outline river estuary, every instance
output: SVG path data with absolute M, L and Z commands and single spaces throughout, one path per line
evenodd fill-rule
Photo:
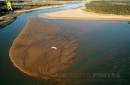
M 129 85 L 130 83 L 130 30 L 130 23 L 129 25 L 127 21 L 113 21 L 91 20 L 58 20 L 44 19 L 37 16 L 37 14 L 45 13 L 75 8 L 79 6 L 83 6 L 85 4 L 83 3 L 79 3 L 75 4 L 68 4 L 62 7 L 56 8 L 52 8 L 41 10 L 34 11 L 26 13 L 19 15 L 15 21 L 9 25 L 4 27 L 0 29 L 0 85 L 65 85 L 67 84 L 72 85 Z M 64 70 L 58 73 L 56 79 L 61 79 L 61 83 L 49 80 L 41 79 L 30 76 L 22 72 L 15 67 L 11 61 L 9 57 L 9 50 L 12 44 L 15 39 L 25 26 L 30 16 L 36 18 L 40 20 L 44 20 L 45 22 L 49 22 L 57 24 L 62 30 L 57 33 L 57 36 L 61 36 L 65 38 L 69 36 L 71 36 L 77 39 L 77 42 L 76 42 L 78 46 L 76 50 L 76 55 L 72 58 L 73 62 L 73 63 Z M 61 32 L 62 34 L 59 33 Z

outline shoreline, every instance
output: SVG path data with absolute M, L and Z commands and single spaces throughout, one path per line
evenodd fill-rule
M 47 6 L 36 8 L 24 10 L 17 10 L 13 12 L 16 13 L 24 13 L 33 11 L 45 9 L 51 8 L 55 7 L 55 8 L 64 6 L 62 5 L 55 5 L 53 6 Z
M 107 14 L 102 14 L 90 12 L 84 11 L 84 7 L 79 7 L 75 9 L 73 9 L 65 10 L 57 12 L 54 12 L 42 14 L 38 14 L 38 16 L 42 18 L 55 19 L 75 19 L 90 20 L 117 20 L 126 21 L 130 21 L 130 16 L 125 15 L 121 15 Z
M 30 76 L 34 77 L 38 77 L 38 75 L 36 74 L 30 73 L 26 71 L 26 70 L 21 68 L 21 67 L 16 64 L 18 63 L 15 63 L 14 59 L 13 61 L 13 56 L 11 56 L 11 50 L 13 45 L 15 45 L 15 43 L 17 40 L 21 35 L 22 34 L 26 31 L 23 30 L 26 30 L 28 26 L 29 21 L 28 21 L 23 29 L 18 35 L 13 42 L 9 50 L 9 57 L 11 61 L 14 66 L 15 67 L 22 72 Z M 49 75 L 48 77 L 40 77 L 42 80 L 42 78 L 47 79 L 49 79 Z
M 0 28 L 4 27 L 5 26 L 6 26 L 11 23 L 17 19 L 17 15 L 18 16 L 23 13 L 34 11 L 39 10 L 53 8 L 54 7 L 55 8 L 64 6 L 62 5 L 56 5 L 54 6 L 48 6 L 36 8 L 25 10 L 17 10 L 12 13 L 10 13 L 0 17 L 1 20 L 3 18 L 1 17 L 6 17 L 7 19 L 3 21 L 0 22 Z
M 23 29 L 15 39 L 12 44 L 9 50 L 9 57 L 11 61 L 15 68 L 16 67 L 18 69 L 22 72 L 29 75 L 30 76 L 37 77 L 37 76 L 32 74 L 28 72 L 27 72 L 21 68 L 15 63 L 14 62 L 13 58 L 10 53 L 11 49 L 11 48 L 14 44 L 17 39 L 20 35 L 22 32 L 23 34 L 23 30 L 25 29 L 26 25 L 25 26 Z M 25 23 L 28 24 L 28 23 L 29 22 Z

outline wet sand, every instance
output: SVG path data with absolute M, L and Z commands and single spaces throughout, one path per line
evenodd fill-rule
M 66 10 L 57 12 L 46 13 L 44 14 L 39 14 L 38 16 L 43 18 L 56 19 L 74 19 L 89 20 L 118 20 L 129 21 L 130 20 L 130 16 L 120 15 L 106 14 L 101 14 L 90 12 L 84 11 L 85 8 L 83 7 L 81 7 L 79 8 Z
M 9 51 L 9 55 L 11 60 L 15 66 L 23 72 L 32 76 L 38 77 L 40 78 L 49 79 L 56 76 L 54 74 L 62 70 L 67 67 L 71 64 L 73 60 L 72 59 L 76 53 L 76 50 L 77 46 L 76 41 L 77 39 L 71 36 L 62 36 L 63 34 L 62 29 L 57 25 L 53 23 L 48 23 L 44 21 L 34 18 L 30 17 L 30 18 L 25 27 L 14 41 Z M 56 46 L 58 49 L 56 50 L 51 48 L 52 46 Z

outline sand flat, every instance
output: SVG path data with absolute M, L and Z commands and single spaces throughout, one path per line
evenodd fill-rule
M 63 33 L 62 32 L 59 26 L 54 23 L 48 23 L 44 21 L 34 18 L 31 17 L 24 28 L 18 36 L 14 41 L 9 51 L 10 58 L 14 65 L 18 68 L 23 72 L 33 76 L 42 78 L 47 79 L 51 79 L 49 78 L 54 77 L 55 73 L 56 73 L 62 70 L 67 67 L 72 63 L 72 59 L 76 53 L 77 44 L 75 47 L 76 41 L 77 39 L 70 37 L 72 36 L 67 37 L 67 38 L 62 36 Z M 52 46 L 56 46 L 58 49 L 56 50 L 51 48 Z M 60 33 L 59 35 L 55 35 L 58 33 Z M 64 46 L 68 45 L 67 46 L 67 47 Z M 58 32 L 59 31 L 61 32 Z
M 38 16 L 43 18 L 56 19 L 81 19 L 85 20 L 83 19 L 88 20 L 122 20 L 129 21 L 130 20 L 130 16 L 120 15 L 106 14 L 101 14 L 89 12 L 87 12 L 82 10 L 86 8 L 82 7 L 78 7 L 80 8 L 66 10 L 57 12 L 46 13 L 44 14 L 39 14 Z

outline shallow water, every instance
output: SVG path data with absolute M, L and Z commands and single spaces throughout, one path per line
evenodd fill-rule
M 60 28 L 63 32 L 67 29 L 71 31 L 70 35 L 77 38 L 78 47 L 77 50 L 78 51 L 76 55 L 75 55 L 73 59 L 74 61 L 67 69 L 58 73 L 57 72 L 58 76 L 56 79 L 61 78 L 59 79 L 64 79 L 62 80 L 70 83 L 70 85 L 74 84 L 85 85 L 129 85 L 130 83 L 129 79 L 130 73 L 129 74 L 130 68 L 130 39 L 129 35 L 130 29 L 130 24 L 127 23 L 129 22 L 121 21 L 94 21 L 88 20 L 90 21 L 84 20 L 59 20 L 43 19 L 39 18 L 48 22 L 52 22 L 60 26 Z M 23 15 L 18 16 L 17 20 L 15 21 L 11 24 L 2 29 L 0 29 L 0 49 L 1 47 L 0 54 L 0 84 L 3 85 L 47 85 L 52 84 L 54 83 L 52 82 L 31 77 L 23 73 L 13 66 L 13 65 L 10 60 L 8 55 L 8 51 L 13 41 L 24 27 L 28 19 L 28 16 L 37 14 L 43 12 L 43 10 L 39 10 L 41 11 L 37 11 L 21 14 Z M 116 77 L 110 76 L 102 76 L 103 73 L 107 74 L 108 73 L 113 73 L 118 75 Z M 44 10 L 44 12 L 49 12 L 51 12 L 48 10 Z M 66 36 L 65 32 L 62 36 Z M 102 73 L 99 76 L 98 73 Z M 53 10 L 50 9 L 52 12 L 54 9 Z M 74 73 L 76 74 L 71 74 Z M 108 80 L 111 79 L 113 80 Z
M 23 72 L 39 78 L 50 79 L 52 79 L 53 76 L 55 76 L 55 73 L 69 66 L 72 61 L 71 59 L 76 53 L 75 51 L 77 47 L 76 43 L 75 43 L 77 39 L 73 36 L 69 34 L 74 33 L 69 30 L 65 29 L 59 29 L 61 28 L 57 25 L 53 23 L 44 22 L 44 21 L 34 18 L 30 18 L 25 27 L 22 31 L 14 41 L 10 49 L 9 53 L 11 60 L 16 67 L 17 67 Z M 57 49 L 52 49 L 52 46 L 56 46 Z M 66 31 L 68 32 L 65 32 Z
M 63 10 L 73 8 L 80 6 L 82 6 L 85 4 L 83 3 L 79 3 L 77 4 L 69 4 L 63 7 L 58 8 L 54 8 L 42 10 L 32 11 L 33 12 L 24 13 L 18 16 L 16 20 L 14 22 L 7 26 L 1 29 L 0 30 L 0 46 L 1 50 L 0 51 L 0 85 L 47 85 L 51 84 L 52 85 L 52 84 L 49 80 L 49 82 L 42 80 L 37 79 L 29 76 L 23 73 L 16 68 L 14 66 L 10 60 L 9 58 L 8 51 L 9 53 L 9 48 L 10 48 L 13 42 L 13 41 L 24 27 L 27 22 L 29 16 L 32 16 L 37 14 L 50 12 Z
M 130 72 L 129 74 L 130 68 L 130 39 L 129 34 L 130 28 L 130 24 L 127 23 L 129 22 L 121 21 L 94 21 L 88 20 L 90 21 L 84 20 L 53 20 L 50 22 L 54 22 L 60 26 L 60 30 L 61 28 L 64 32 L 63 36 L 66 36 L 66 31 L 64 30 L 69 30 L 70 32 L 69 36 L 70 35 L 77 38 L 78 42 L 78 47 L 77 49 L 78 51 L 74 58 L 73 57 L 74 62 L 73 64 L 69 66 L 66 70 L 56 74 L 59 76 L 56 78 L 62 78 L 60 79 L 67 82 L 71 82 L 71 84 L 90 85 L 111 85 L 126 85 L 130 84 L 129 79 Z

